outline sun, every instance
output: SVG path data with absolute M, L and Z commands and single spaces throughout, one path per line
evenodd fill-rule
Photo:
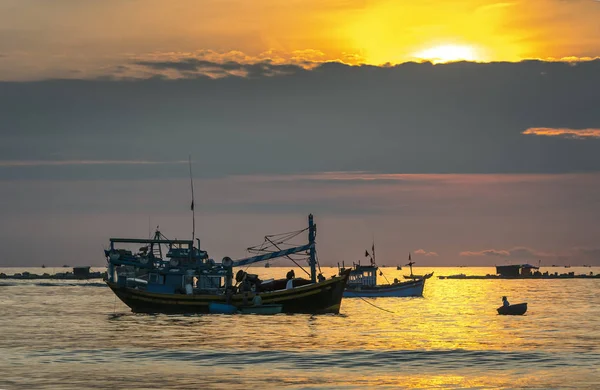
M 450 45 L 442 45 L 433 47 L 414 53 L 413 57 L 422 60 L 429 61 L 433 63 L 443 63 L 461 61 L 476 61 L 481 60 L 475 48 L 468 45 Z

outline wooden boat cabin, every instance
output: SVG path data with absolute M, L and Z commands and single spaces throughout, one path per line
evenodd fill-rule
M 348 283 L 348 287 L 369 286 L 377 286 L 377 275 L 378 267 L 374 265 L 360 266 L 362 265 L 356 265 L 351 271 L 349 277 Z

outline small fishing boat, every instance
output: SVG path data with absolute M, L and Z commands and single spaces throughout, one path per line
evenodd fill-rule
M 239 308 L 240 313 L 243 314 L 272 315 L 281 313 L 283 309 L 283 305 L 279 304 L 262 304 L 264 305 L 248 306 L 244 306 Z
M 378 267 L 375 263 L 375 248 L 373 244 L 371 255 L 368 251 L 365 251 L 366 256 L 370 257 L 370 265 L 365 265 L 355 264 L 350 270 L 348 282 L 346 289 L 343 294 L 344 298 L 361 297 L 418 297 L 423 295 L 425 279 L 418 279 L 407 282 L 401 282 L 396 278 L 392 283 L 377 285 L 377 278 L 378 270 L 380 275 L 385 277 Z M 340 270 L 340 274 L 349 271 L 342 266 Z
M 266 268 L 270 268 L 270 263 L 268 262 L 266 262 L 264 267 Z
M 527 309 L 527 303 L 519 303 L 521 304 L 517 304 L 506 306 L 502 306 L 497 309 L 498 314 L 501 315 L 522 315 L 526 313 Z
M 399 264 L 396 268 L 398 270 L 402 270 L 402 268 Z
M 417 275 L 413 274 L 412 270 L 412 266 L 416 263 L 411 260 L 411 255 L 409 252 L 409 258 L 408 256 L 409 263 L 405 264 L 410 267 L 410 275 L 404 275 L 404 278 L 407 279 L 417 280 L 418 279 L 428 279 L 432 277 L 433 276 L 433 272 L 423 275 Z

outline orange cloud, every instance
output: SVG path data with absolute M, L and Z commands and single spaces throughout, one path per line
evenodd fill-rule
M 522 132 L 522 134 L 529 135 L 545 136 L 554 137 L 561 137 L 575 139 L 600 138 L 600 129 L 594 128 L 580 129 L 558 128 L 530 128 Z
M 423 255 L 427 257 L 434 257 L 438 256 L 438 253 L 433 251 L 429 252 L 423 249 L 419 249 L 414 252 L 416 254 Z

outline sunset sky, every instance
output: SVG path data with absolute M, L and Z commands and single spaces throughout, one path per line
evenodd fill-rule
M 358 0 L 174 0 L 115 0 L 93 1 L 59 0 L 2 0 L 0 6 L 0 77 L 5 80 L 37 79 L 50 77 L 73 78 L 112 75 L 144 76 L 144 69 L 134 64 L 139 61 L 196 58 L 220 62 L 229 60 L 246 63 L 269 60 L 275 63 L 317 63 L 325 61 L 340 61 L 350 64 L 395 64 L 413 60 L 447 61 L 451 60 L 492 61 L 517 61 L 525 59 L 584 59 L 597 57 L 600 49 L 600 2 L 592 0 L 520 0 L 510 1 L 462 0 L 422 1 Z
M 196 188 L 198 230 L 204 246 L 215 258 L 245 256 L 244 248 L 262 242 L 262 235 L 304 228 L 307 213 L 314 213 L 319 227 L 318 251 L 323 264 L 357 261 L 375 237 L 381 263 L 400 264 L 410 250 L 420 265 L 490 265 L 509 262 L 542 262 L 546 264 L 600 264 L 600 58 L 600 2 L 592 0 L 447 1 L 261 0 L 114 0 L 94 1 L 0 0 L 0 235 L 3 239 L 0 266 L 83 264 L 103 265 L 102 248 L 111 236 L 146 236 L 150 226 L 160 225 L 166 236 L 182 238 L 190 234 L 188 155 L 192 156 Z

